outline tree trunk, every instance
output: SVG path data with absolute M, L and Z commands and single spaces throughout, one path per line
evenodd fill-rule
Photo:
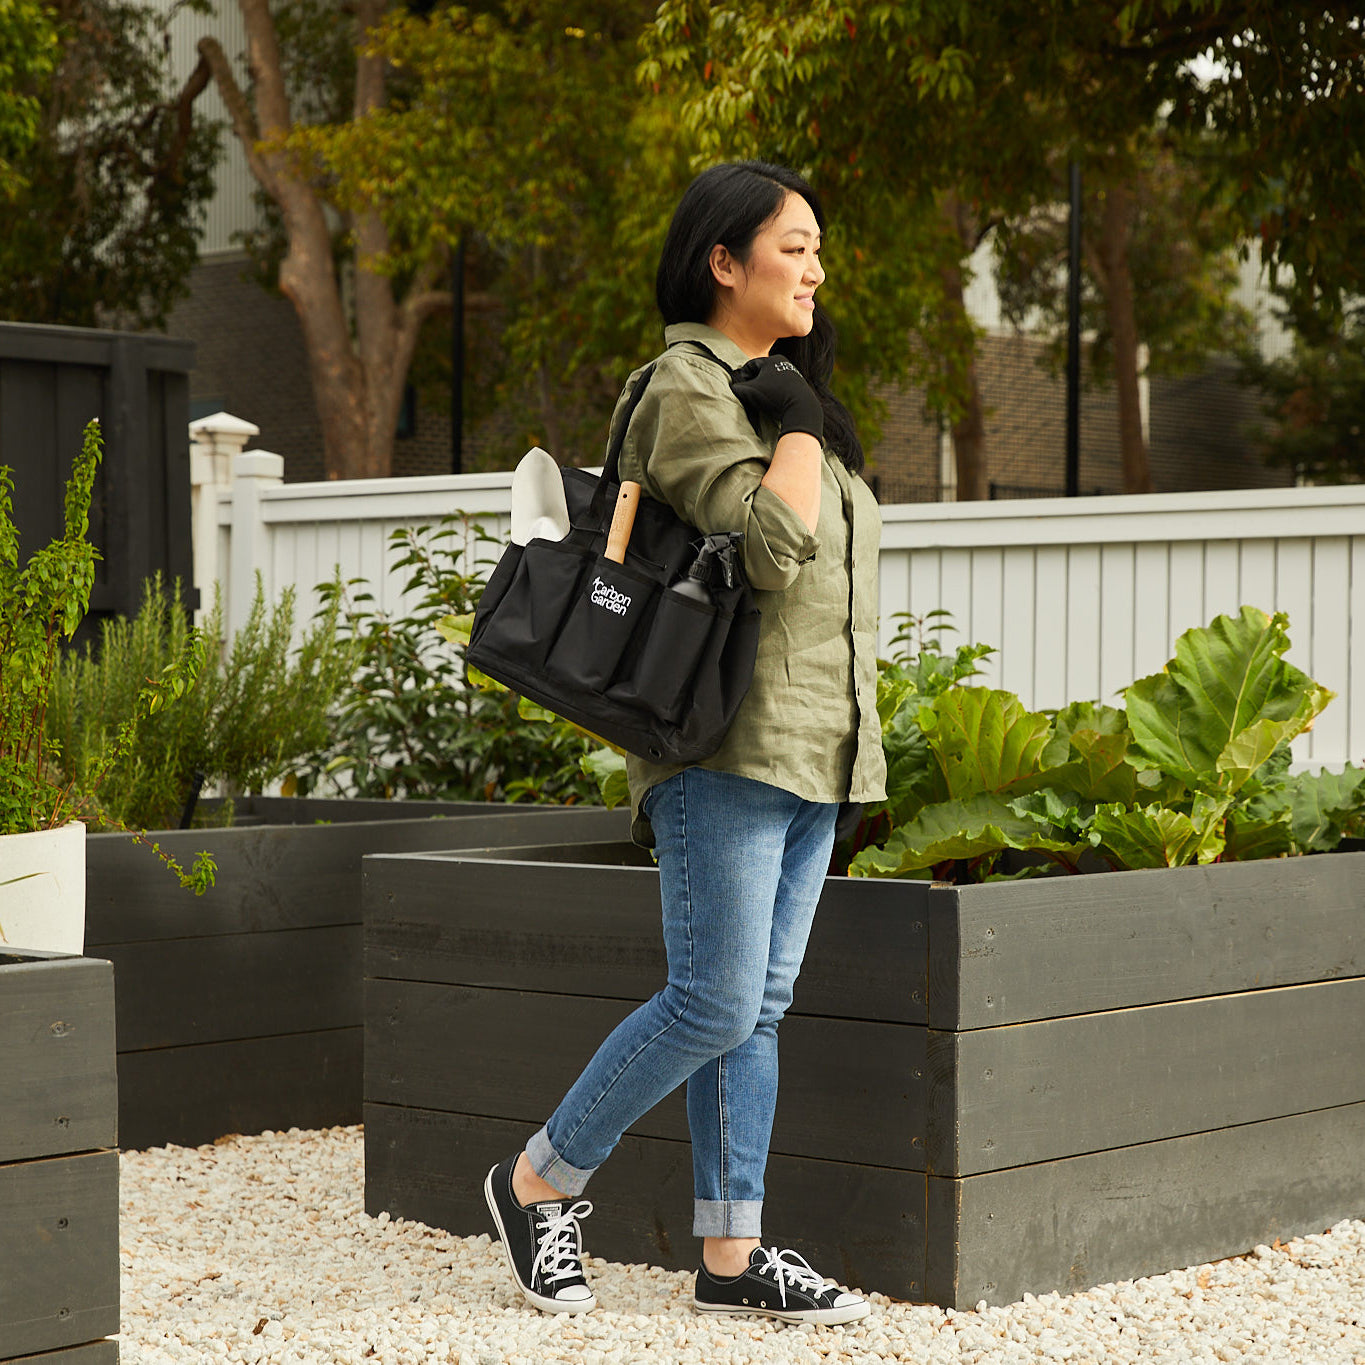
M 216 40 L 202 39 L 198 49 L 211 68 L 254 176 L 282 211 L 289 246 L 280 269 L 279 288 L 294 306 L 303 333 L 315 402 L 323 434 L 326 477 L 344 479 L 386 476 L 392 472 L 393 442 L 405 384 L 421 323 L 430 313 L 450 304 L 450 293 L 435 290 L 436 269 L 420 270 L 404 301 L 395 298 L 392 279 L 372 267 L 389 246 L 387 231 L 377 212 L 360 213 L 356 219 L 355 336 L 343 302 L 329 228 L 322 202 L 308 182 L 297 176 L 286 154 L 261 150 L 261 140 L 288 135 L 293 124 L 275 28 L 267 0 L 238 0 L 245 26 L 255 108 L 244 95 Z M 384 63 L 379 57 L 361 56 L 357 62 L 355 112 L 358 117 L 384 102 Z M 379 23 L 385 0 L 358 0 L 353 19 L 358 35 Z
M 1129 245 L 1132 226 L 1132 195 L 1128 184 L 1111 184 L 1106 191 L 1097 253 L 1113 347 L 1124 492 L 1144 493 L 1153 491 L 1147 445 L 1142 428 L 1139 375 L 1139 340 L 1135 315 L 1134 289 L 1129 256 Z
M 988 496 L 984 411 L 973 351 L 968 353 L 957 377 L 964 407 L 963 415 L 951 425 L 957 477 L 956 497 L 958 501 L 983 500 Z M 941 199 L 941 210 L 961 249 L 961 254 L 953 263 L 942 268 L 940 274 L 945 300 L 949 308 L 960 316 L 964 328 L 970 329 L 964 294 L 962 259 L 975 250 L 977 234 L 969 214 L 955 193 L 949 192 Z
M 965 377 L 968 395 L 966 412 L 960 420 L 952 424 L 951 433 L 954 447 L 957 479 L 957 501 L 984 500 L 989 494 L 986 464 L 986 438 L 984 413 L 974 360 L 968 361 Z

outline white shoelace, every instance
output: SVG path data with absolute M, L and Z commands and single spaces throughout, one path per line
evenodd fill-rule
M 539 1270 L 544 1270 L 544 1282 L 549 1283 L 581 1274 L 581 1241 L 578 1220 L 589 1216 L 593 1207 L 590 1201 L 582 1200 L 569 1206 L 558 1216 L 547 1220 L 543 1228 L 541 1244 L 531 1270 L 533 1279 Z
M 767 1248 L 759 1247 L 759 1251 L 764 1260 L 754 1268 L 761 1274 L 771 1273 L 776 1280 L 780 1293 L 782 1307 L 787 1307 L 786 1291 L 788 1283 L 796 1288 L 805 1289 L 817 1294 L 832 1286 L 833 1282 L 827 1280 L 816 1272 L 802 1256 L 790 1249 Z

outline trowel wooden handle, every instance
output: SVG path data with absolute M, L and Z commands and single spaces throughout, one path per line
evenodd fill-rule
M 615 507 L 604 554 L 606 559 L 623 564 L 639 500 L 641 489 L 637 482 L 627 480 L 622 482 Z

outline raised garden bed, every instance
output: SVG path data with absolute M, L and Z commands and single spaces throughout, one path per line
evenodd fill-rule
M 108 962 L 21 950 L 0 951 L 0 1365 L 24 1358 L 87 1365 L 113 1365 L 118 1355 L 116 1342 L 106 1339 L 119 1331 L 118 1167 L 113 972 Z
M 123 835 L 90 836 L 87 853 L 87 952 L 110 959 L 116 967 L 120 1137 L 124 1148 L 203 1143 L 229 1133 L 359 1122 L 361 1111 L 362 994 L 360 859 L 368 853 L 610 837 L 624 833 L 627 815 L 598 808 L 511 806 L 505 804 L 258 800 L 240 803 L 241 824 L 232 828 L 158 833 L 156 840 L 187 866 L 197 851 L 208 847 L 218 863 L 217 885 L 199 899 L 181 889 L 148 852 Z
M 849 1284 L 959 1308 L 1148 1274 L 1246 1251 L 1262 1241 L 1321 1230 L 1365 1206 L 1365 855 L 1337 855 L 957 888 L 830 878 L 783 1036 L 783 1078 L 769 1164 L 766 1230 Z M 544 1119 L 607 1030 L 664 980 L 656 871 L 626 843 L 375 858 L 366 862 L 366 1207 L 465 1233 L 488 1230 L 480 1183 L 489 1165 L 523 1142 Z M 680 1091 L 639 1122 L 594 1182 L 590 1250 L 608 1258 L 693 1266 L 691 1163 Z

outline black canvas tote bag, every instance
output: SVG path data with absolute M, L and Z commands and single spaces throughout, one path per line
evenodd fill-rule
M 739 537 L 728 537 L 728 551 L 717 556 L 709 583 L 711 603 L 692 601 L 668 588 L 688 575 L 704 538 L 669 506 L 641 494 L 623 564 L 603 557 L 619 490 L 619 462 L 629 423 L 655 370 L 652 364 L 639 378 L 613 434 L 600 478 L 575 468 L 560 469 L 572 528 L 563 541 L 532 539 L 524 546 L 508 546 L 480 598 L 466 652 L 467 662 L 517 692 L 637 756 L 665 765 L 695 763 L 717 751 L 750 685 L 758 645 L 759 614 L 743 571 Z

